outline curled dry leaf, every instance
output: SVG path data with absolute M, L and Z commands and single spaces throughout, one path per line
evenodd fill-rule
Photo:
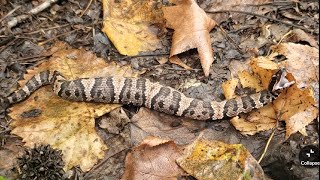
M 208 76 L 210 67 L 213 62 L 213 51 L 211 46 L 211 42 L 209 33 L 217 23 L 209 17 L 206 14 L 197 4 L 194 0 L 181 0 L 179 1 L 175 1 L 176 5 L 177 6 L 163 7 L 164 18 L 167 20 L 167 27 L 174 29 L 174 32 L 172 40 L 172 45 L 170 53 L 170 57 L 186 51 L 193 48 L 197 48 L 200 58 L 201 63 L 205 76 Z
M 65 165 L 64 169 L 68 170 L 75 166 L 79 166 L 83 171 L 87 171 L 100 159 L 104 157 L 104 151 L 107 147 L 95 131 L 95 118 L 103 115 L 120 106 L 117 104 L 90 103 L 80 102 L 72 102 L 64 100 L 54 94 L 50 86 L 46 86 L 39 89 L 23 102 L 13 105 L 9 114 L 13 119 L 11 125 L 13 129 L 12 133 L 22 137 L 27 147 L 32 147 L 36 144 L 49 144 L 54 148 L 62 150 Z M 120 67 L 113 63 L 106 64 L 103 59 L 97 57 L 93 54 L 84 50 L 80 50 L 72 49 L 64 44 L 58 42 L 53 49 L 56 51 L 49 60 L 33 70 L 29 70 L 25 76 L 25 80 L 18 82 L 21 86 L 36 73 L 46 70 L 57 70 L 63 74 L 68 79 L 74 79 L 86 77 L 100 77 L 113 75 L 130 76 L 138 76 L 128 66 Z
M 257 162 L 246 149 L 242 144 L 226 144 L 222 142 L 216 141 L 209 141 L 200 139 L 196 141 L 192 144 L 187 147 L 183 153 L 183 155 L 176 160 L 180 167 L 191 175 L 198 179 L 260 179 L 264 179 L 264 174 L 262 169 Z
M 175 162 L 176 160 L 181 154 L 180 150 L 173 141 L 164 140 L 154 137 L 148 137 L 137 147 L 133 148 L 132 152 L 128 153 L 126 159 L 125 166 L 125 170 L 124 174 L 121 179 L 129 179 L 133 180 L 148 179 L 158 180 L 167 179 L 177 179 L 183 172 Z
M 104 21 L 104 25 L 102 31 L 105 32 L 117 49 L 122 55 L 128 55 L 130 56 L 137 55 L 141 52 L 153 51 L 160 47 L 159 40 L 157 34 L 158 29 L 165 25 L 164 24 L 163 14 L 161 9 L 161 5 L 158 1 L 146 0 L 142 1 L 136 0 L 125 0 L 121 1 L 107 0 L 103 0 Z M 152 26 L 154 25 L 158 25 L 158 27 Z

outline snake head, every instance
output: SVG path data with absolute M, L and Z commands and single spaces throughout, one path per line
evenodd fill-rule
M 286 78 L 287 72 L 285 68 L 281 68 L 272 76 L 268 89 L 270 91 L 275 92 L 289 87 L 295 83 L 295 81 L 290 81 Z

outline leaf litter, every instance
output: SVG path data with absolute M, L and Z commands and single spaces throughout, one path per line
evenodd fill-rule
M 260 32 L 260 25 L 262 26 L 265 21 L 259 18 L 251 18 L 253 17 L 248 15 L 244 16 L 240 19 L 234 14 L 232 14 L 232 17 L 228 14 L 224 17 L 230 17 L 229 20 L 225 21 L 223 25 L 224 27 L 230 28 L 230 34 L 238 43 L 237 38 L 241 38 L 240 43 L 247 38 L 246 35 L 253 35 L 249 38 L 255 41 L 251 44 L 253 48 L 248 48 L 248 51 L 252 52 L 256 55 L 263 55 L 267 54 L 269 46 L 280 40 L 286 32 L 286 30 L 283 31 L 283 26 L 279 26 L 278 24 L 270 24 L 273 26 L 265 26 L 266 36 L 264 37 L 254 36 Z M 264 130 L 258 129 L 267 125 L 263 123 L 268 121 L 267 117 L 270 117 L 272 122 L 278 122 L 279 118 L 278 117 L 280 115 L 275 112 L 274 104 L 271 109 L 269 106 L 264 109 L 260 109 L 261 111 L 252 112 L 252 113 L 246 116 L 241 114 L 241 118 L 246 118 L 244 123 L 248 123 L 255 122 L 247 126 L 253 127 L 253 133 L 260 132 Z M 254 79 L 258 82 L 259 86 L 257 85 L 252 88 L 261 86 L 265 87 L 268 82 L 272 68 L 264 66 L 269 66 L 271 61 L 266 61 L 263 56 L 259 56 L 262 58 L 259 61 L 254 63 L 249 66 L 249 64 L 246 68 L 250 74 L 250 78 Z M 293 109 L 297 109 L 300 111 L 307 107 L 311 107 L 310 104 L 314 104 L 313 92 L 312 92 L 314 88 L 310 88 L 309 84 L 318 84 L 312 77 L 310 78 L 314 80 L 309 81 L 308 78 L 303 79 L 301 76 L 300 81 L 298 77 L 296 81 L 303 85 L 304 89 L 300 90 L 302 89 L 292 86 L 298 90 L 300 96 L 307 96 L 306 100 L 304 101 L 304 105 L 297 105 Z M 312 107 L 311 110 L 307 109 L 308 113 L 302 112 L 302 114 L 298 113 L 293 115 L 290 113 L 283 117 L 294 120 L 293 121 L 288 121 L 287 125 L 291 123 L 300 125 L 296 127 L 300 127 L 307 125 L 307 121 L 300 122 L 300 118 L 306 117 L 312 119 L 311 117 L 315 111 L 314 112 Z M 317 47 L 317 44 L 312 41 L 308 36 L 304 36 L 299 33 L 294 33 L 294 36 L 289 36 L 283 39 L 282 38 L 282 42 L 286 42 L 290 41 L 298 43 L 304 43 L 302 44 L 309 43 L 312 47 Z M 258 12 L 262 14 L 267 14 L 271 16 L 275 15 L 275 12 L 281 12 L 283 7 L 290 8 L 289 4 L 284 2 L 285 6 L 278 6 L 280 5 L 275 6 L 271 5 L 272 6 L 258 6 L 260 7 Z M 286 112 L 284 104 L 289 105 L 296 102 L 301 99 L 294 96 L 294 91 L 291 91 L 291 94 L 287 95 L 287 96 L 282 98 L 279 104 L 279 109 L 276 111 L 282 112 Z M 313 2 L 294 2 L 299 5 L 295 8 L 298 12 L 298 14 L 305 14 L 302 11 L 308 8 L 314 9 Z M 193 133 L 198 136 L 197 132 L 204 130 L 204 131 L 208 131 L 212 129 L 217 129 L 222 124 L 218 122 L 216 125 L 212 126 L 208 125 L 209 128 L 202 129 L 200 125 L 200 128 L 189 128 L 192 127 L 192 124 L 186 129 L 190 131 L 189 133 Z M 220 53 L 225 51 L 229 52 L 230 46 L 227 42 L 225 45 L 225 39 L 213 45 L 214 47 L 218 46 L 223 50 L 218 53 Z M 235 83 L 231 83 L 233 92 L 229 90 L 231 95 L 230 98 L 235 96 L 234 90 L 235 92 L 241 88 L 242 84 L 239 79 L 239 84 Z M 213 8 L 215 6 L 221 10 L 221 5 L 215 5 L 212 3 L 201 3 L 201 8 L 208 8 L 211 4 Z M 237 4 L 231 8 L 227 6 L 223 8 L 233 9 L 238 8 L 245 8 L 241 10 L 248 10 L 248 5 L 244 5 L 238 6 Z M 112 129 L 111 127 L 113 124 L 105 126 L 106 130 L 114 133 L 119 131 L 116 129 Z M 304 26 L 312 28 L 309 23 L 303 23 L 307 20 L 313 19 L 315 17 L 311 17 L 303 20 L 301 22 Z M 285 55 L 279 56 L 275 54 L 266 57 L 270 58 L 269 59 L 273 60 L 277 58 L 281 58 Z M 234 134 L 230 133 L 230 127 L 226 135 L 230 139 L 234 138 Z M 229 65 L 228 64 L 229 58 L 223 58 L 227 56 L 221 56 L 224 60 L 225 65 Z M 170 122 L 168 127 L 172 126 L 181 128 L 180 124 L 170 124 Z M 233 81 L 238 77 L 238 72 L 233 74 L 234 74 Z M 249 27 L 244 27 L 238 24 L 245 23 Z M 242 61 L 235 69 L 240 70 L 239 66 L 242 66 Z M 242 32 L 245 36 L 233 36 L 236 34 L 241 34 Z M 291 132 L 297 131 L 297 129 L 293 126 Z M 216 41 L 216 33 L 212 32 L 214 33 L 213 40 Z M 283 50 L 280 54 L 285 54 L 287 50 Z M 254 123 L 259 123 L 260 120 L 261 124 L 255 126 Z M 239 142 L 244 140 L 246 138 L 240 138 Z M 232 64 L 240 61 L 231 61 Z M 217 21 L 219 21 L 219 18 L 213 18 Z M 274 127 L 274 123 L 270 123 L 270 125 Z M 251 151 L 256 150 L 256 148 L 252 148 Z M 248 77 L 249 75 L 245 75 L 244 78 Z M 162 121 L 161 117 L 160 119 L 156 121 Z M 286 54 L 290 55 L 291 51 Z M 161 67 L 157 67 L 157 69 L 161 69 Z M 33 116 L 37 116 L 37 114 L 33 114 Z M 280 63 L 276 62 L 277 66 Z M 278 119 L 273 118 L 277 116 Z M 249 143 L 246 145 L 250 147 Z M 241 56 L 244 57 L 248 54 Z M 226 98 L 229 97 L 225 94 Z M 231 142 L 236 140 L 232 139 Z M 251 8 L 254 6 L 250 6 L 250 10 Z M 222 47 L 226 45 L 228 47 Z M 230 56 L 232 58 L 236 56 Z M 293 74 L 293 78 L 297 78 L 294 76 Z M 164 129 L 164 132 L 168 130 Z M 286 133 L 289 133 L 288 129 Z M 216 131 L 210 131 L 211 133 Z M 101 169 L 102 172 L 105 169 Z M 194 76 L 193 73 L 190 75 Z M 32 111 L 26 111 L 29 112 L 34 112 Z M 289 50 L 291 48 L 288 46 Z M 215 53 L 217 52 L 215 48 Z M 219 58 L 217 62 L 219 63 Z M 180 73 L 178 77 L 180 78 Z M 226 127 L 223 126 L 222 129 Z M 293 112 L 292 110 L 288 111 Z M 161 136 L 166 133 L 163 133 Z M 261 39 L 258 41 L 257 39 Z M 139 143 L 139 139 L 137 143 Z M 292 142 L 290 139 L 290 143 Z M 110 148 L 110 144 L 108 147 Z M 287 97 L 290 99 L 285 98 Z M 153 132 L 149 133 L 152 134 Z M 292 12 L 289 13 L 292 14 Z M 256 91 L 256 89 L 253 90 Z M 258 115 L 261 114 L 261 116 Z M 288 117 L 291 116 L 291 118 Z M 287 166 L 284 167 L 287 168 Z M 224 4 L 226 3 L 221 3 Z M 290 14 L 288 17 L 289 18 Z M 260 22 L 257 21 L 262 21 Z M 247 28 L 250 27 L 252 28 Z M 224 38 L 226 37 L 221 37 Z M 304 71 L 307 72 L 309 71 Z M 192 136 L 195 137 L 197 136 Z M 243 137 L 245 136 L 240 136 Z M 217 138 L 219 137 L 214 137 Z M 110 171 L 110 166 L 109 169 Z M 294 171 L 297 172 L 299 171 Z

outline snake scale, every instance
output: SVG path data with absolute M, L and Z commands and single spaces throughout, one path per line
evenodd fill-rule
M 267 89 L 257 93 L 245 96 L 219 102 L 215 101 L 209 102 L 187 97 L 182 93 L 168 86 L 164 86 L 157 82 L 151 82 L 150 80 L 143 78 L 104 77 L 98 78 L 84 78 L 73 80 L 67 80 L 57 71 L 44 71 L 35 75 L 20 89 L 14 92 L 6 98 L 0 98 L 1 105 L 6 108 L 10 105 L 24 100 L 42 86 L 52 84 L 54 93 L 63 98 L 72 101 L 100 102 L 107 103 L 131 104 L 135 106 L 144 106 L 151 109 L 171 115 L 182 116 L 199 120 L 213 120 L 236 116 L 240 113 L 248 113 L 254 109 L 259 108 L 271 102 L 277 98 L 282 89 L 289 87 L 293 82 L 289 82 L 286 78 L 286 71 L 283 67 L 274 74 Z

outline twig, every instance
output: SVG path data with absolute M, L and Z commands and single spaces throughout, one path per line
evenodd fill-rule
M 93 0 L 90 0 L 87 6 L 83 12 L 81 13 L 80 17 L 82 17 L 84 15 L 91 5 Z
M 15 17 L 7 23 L 7 27 L 2 28 L 0 31 L 1 34 L 3 32 L 7 29 L 5 28 L 10 29 L 15 26 L 19 23 L 25 20 L 33 15 L 37 14 L 38 13 L 51 6 L 51 4 L 55 3 L 59 0 L 47 0 L 38 6 L 32 9 L 26 14 Z
M 43 29 L 31 32 L 23 33 L 29 35 L 34 34 L 45 31 L 49 30 L 58 29 L 56 28 L 61 28 L 69 26 L 71 26 L 71 24 L 63 24 L 65 25 L 60 25 L 56 26 Z
M 10 12 L 0 19 L 0 23 L 2 21 L 13 13 L 21 7 L 22 6 L 17 6 L 17 7 L 10 11 Z
M 74 29 L 74 30 L 63 33 L 56 36 L 47 40 L 40 42 L 37 44 L 41 46 L 51 41 L 56 39 L 57 38 L 65 35 L 73 32 L 78 30 L 80 29 Z
M 230 40 L 233 44 L 242 55 L 243 53 L 243 52 L 236 42 L 235 43 L 234 39 L 231 38 L 223 28 L 222 26 L 221 28 L 221 26 L 217 24 L 217 25 L 221 31 L 222 31 L 224 35 L 227 39 L 228 41 L 229 39 L 228 43 Z
M 269 19 L 269 20 L 277 22 L 290 26 L 302 29 L 311 33 L 318 34 L 316 35 L 320 34 L 314 30 L 309 29 L 302 26 L 297 25 L 290 23 L 286 22 L 276 19 L 266 16 L 254 13 L 244 11 L 230 10 L 221 10 L 219 11 L 206 11 L 206 13 L 210 13 L 214 14 L 219 13 L 237 13 L 246 14 L 259 17 Z
M 283 40 L 285 38 L 291 34 L 292 34 L 292 30 L 291 30 L 288 32 L 283 36 L 281 38 L 277 44 L 276 47 L 280 46 L 279 45 Z M 271 53 L 272 49 L 270 46 L 267 54 L 269 56 Z
M 275 127 L 274 129 L 268 140 L 263 152 L 261 156 L 258 161 L 259 165 L 265 155 L 269 146 L 272 139 L 275 133 L 276 129 Z

